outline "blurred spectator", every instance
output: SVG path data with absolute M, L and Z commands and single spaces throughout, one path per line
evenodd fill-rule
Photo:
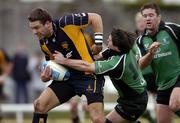
M 135 32 L 137 36 L 139 36 L 144 33 L 145 25 L 145 23 L 142 15 L 139 11 L 137 14 L 136 12 L 135 19 L 135 28 L 136 28 Z
M 4 102 L 6 99 L 6 97 L 3 91 L 3 89 L 6 77 L 10 74 L 12 66 L 10 60 L 10 59 L 6 52 L 2 49 L 0 49 L 0 102 Z
M 28 88 L 27 88 L 29 80 L 30 82 L 31 77 L 30 72 L 28 70 L 28 55 L 26 51 L 26 47 L 24 43 L 23 45 L 22 43 L 18 45 L 13 58 L 13 62 L 12 77 L 14 80 L 16 85 L 14 86 L 16 86 L 15 101 L 17 103 L 28 103 L 29 97 L 28 92 Z
M 43 54 L 39 51 L 35 51 L 30 59 L 29 68 L 30 71 L 32 75 L 31 84 L 32 100 L 36 99 L 38 96 L 39 98 L 39 96 L 44 89 L 46 85 L 47 84 L 43 83 L 40 77 L 40 68 L 41 64 L 43 61 L 44 59 L 45 61 Z

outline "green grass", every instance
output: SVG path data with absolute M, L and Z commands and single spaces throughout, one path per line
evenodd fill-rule
M 69 117 L 69 113 L 67 112 L 64 113 L 60 112 L 62 113 L 57 113 L 51 112 L 50 114 L 49 112 L 48 119 L 48 123 L 71 123 L 71 121 Z M 11 114 L 4 116 L 3 121 L 0 121 L 0 123 L 17 123 L 15 117 L 15 115 Z M 32 123 L 32 114 L 25 114 L 24 117 L 25 115 L 24 119 L 24 123 Z M 85 122 L 83 123 L 91 123 L 91 122 L 88 115 L 86 114 L 85 118 Z M 180 118 L 175 117 L 173 123 L 180 123 Z M 149 123 L 146 119 L 142 118 L 140 118 L 141 123 Z M 106 114 L 109 112 L 104 113 Z
M 49 118 L 48 121 L 48 123 L 71 123 L 71 120 L 66 118 Z M 16 123 L 16 120 L 14 119 L 5 119 L 1 122 L 0 123 Z M 30 119 L 25 119 L 24 123 L 32 123 L 32 120 Z M 145 119 L 140 119 L 141 123 L 150 123 Z M 175 119 L 173 123 L 180 123 L 180 119 Z M 91 123 L 91 122 L 89 118 L 85 120 L 85 123 Z

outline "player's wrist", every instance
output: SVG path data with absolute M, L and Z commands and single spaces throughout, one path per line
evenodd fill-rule
M 101 32 L 95 32 L 94 35 L 95 44 L 98 45 L 102 45 L 103 41 L 103 33 Z

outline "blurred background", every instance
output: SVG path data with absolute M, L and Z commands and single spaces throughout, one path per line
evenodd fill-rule
M 134 19 L 135 15 L 139 10 L 142 4 L 153 0 L 0 0 L 0 47 L 4 49 L 11 59 L 16 60 L 17 65 L 17 69 L 13 70 L 12 74 L 5 80 L 3 90 L 4 97 L 0 99 L 0 103 L 5 104 L 25 104 L 23 103 L 31 104 L 35 98 L 37 98 L 46 85 L 40 81 L 38 70 L 37 70 L 39 65 L 42 61 L 43 57 L 39 49 L 39 44 L 38 40 L 34 37 L 28 25 L 27 17 L 30 11 L 34 8 L 39 7 L 43 7 L 49 11 L 53 18 L 58 18 L 69 13 L 90 12 L 94 12 L 99 14 L 102 16 L 104 27 L 104 42 L 106 42 L 107 37 L 113 27 L 122 28 L 129 31 L 134 32 L 135 28 Z M 161 7 L 162 20 L 178 23 L 180 22 L 180 0 L 154 0 Z M 105 86 L 105 102 L 116 102 L 116 98 L 117 94 L 108 77 Z M 21 122 L 16 120 L 17 116 L 18 117 L 16 113 L 5 113 L 1 112 L 3 119 L 0 123 L 3 122 L 7 123 L 11 122 Z M 24 81 L 25 81 L 25 85 L 19 85 L 18 79 L 23 79 L 21 78 L 17 78 L 18 74 L 16 74 L 18 70 L 27 72 L 27 77 Z M 52 122 L 60 122 L 54 119 L 65 117 L 64 115 L 60 116 L 62 114 L 53 114 L 51 116 Z M 30 123 L 30 119 L 33 113 L 29 113 L 28 117 L 26 122 Z M 60 121 L 63 122 L 71 122 L 68 120 L 66 121 Z M 24 115 L 19 115 L 20 118 Z M 147 120 L 143 122 L 148 123 Z M 10 121 L 7 119 L 13 119 Z M 22 61 L 24 62 L 17 62 Z

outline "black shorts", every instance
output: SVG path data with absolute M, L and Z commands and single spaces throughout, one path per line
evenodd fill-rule
M 115 108 L 116 112 L 125 119 L 131 121 L 135 121 L 143 114 L 146 109 L 147 104 L 148 100 L 148 96 L 146 91 L 139 96 L 135 98 L 136 97 L 134 97 L 130 99 L 124 99 L 120 97 L 117 101 L 118 103 Z
M 155 82 L 155 75 L 153 74 L 147 74 L 143 75 L 143 76 L 147 83 L 147 90 L 153 93 L 156 93 L 157 91 L 157 86 Z
M 173 88 L 178 87 L 180 87 L 180 76 L 179 76 L 175 85 L 165 90 L 161 90 L 157 91 L 157 99 L 156 100 L 157 104 L 160 104 L 169 105 L 170 96 L 173 89 Z
M 96 102 L 103 102 L 103 91 L 104 81 L 104 77 L 100 76 L 95 79 L 95 77 L 91 75 L 85 75 L 81 76 L 77 76 L 69 79 L 69 80 L 62 82 L 57 81 L 53 81 L 49 86 L 54 92 L 59 100 L 61 104 L 68 101 L 71 98 L 76 95 L 82 96 L 80 95 L 84 94 L 86 96 L 88 104 Z

